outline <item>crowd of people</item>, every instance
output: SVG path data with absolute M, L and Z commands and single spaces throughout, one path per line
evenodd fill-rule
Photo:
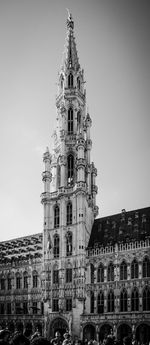
M 12 333 L 7 329 L 2 329 L 4 330 L 0 330 L 0 345 L 150 345 L 150 343 L 143 343 L 137 342 L 134 338 L 130 337 L 127 336 L 120 340 L 120 341 L 116 339 L 112 331 L 110 334 L 105 335 L 103 340 L 98 342 L 97 341 L 93 339 L 89 340 L 85 339 L 86 340 L 82 341 L 76 337 L 77 338 L 74 338 L 70 335 L 68 331 L 64 334 L 62 338 L 59 332 L 56 332 L 55 337 L 50 340 L 48 340 L 44 337 L 37 331 L 29 337 L 27 337 L 23 334 L 22 333 L 17 331 L 13 333 Z

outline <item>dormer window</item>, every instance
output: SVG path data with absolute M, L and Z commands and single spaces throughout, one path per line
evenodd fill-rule
M 72 88 L 73 86 L 73 75 L 71 72 L 68 76 L 68 88 Z
M 73 134 L 73 109 L 71 108 L 69 108 L 68 113 L 68 134 Z

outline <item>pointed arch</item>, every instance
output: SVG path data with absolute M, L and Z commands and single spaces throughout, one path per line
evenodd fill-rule
M 23 288 L 26 289 L 28 288 L 28 272 L 26 271 L 24 271 L 23 276 Z
M 61 167 L 59 163 L 59 159 L 58 161 L 57 166 L 57 188 L 59 188 L 61 184 Z
M 100 290 L 99 294 L 98 292 L 97 303 L 97 313 L 99 314 L 103 314 L 104 312 L 104 295 L 103 291 Z
M 16 274 L 16 289 L 21 289 L 22 288 L 21 284 L 22 278 L 21 274 L 18 272 Z
M 150 277 L 150 261 L 148 257 L 147 256 L 143 259 L 142 268 L 142 272 L 143 278 L 145 278 Z
M 124 287 L 124 290 L 123 288 L 120 294 L 120 312 L 127 312 L 127 291 Z
M 68 173 L 68 185 L 72 185 L 73 184 L 74 176 L 74 156 L 71 154 L 69 154 L 67 159 Z
M 114 281 L 114 266 L 112 262 L 110 262 L 107 269 L 107 280 L 110 281 Z
M 108 294 L 107 301 L 107 311 L 110 312 L 114 312 L 114 294 L 113 290 L 110 290 Z
M 59 210 L 59 206 L 56 204 L 54 208 L 54 228 L 58 228 L 59 226 L 59 222 L 60 220 L 59 217 L 60 219 L 59 212 L 60 214 Z
M 37 288 L 38 286 L 38 273 L 35 269 L 32 274 L 33 284 L 33 288 Z
M 138 311 L 139 309 L 139 296 L 138 289 L 136 287 L 132 290 L 131 295 L 131 311 Z
M 53 252 L 54 258 L 58 258 L 59 256 L 59 245 L 60 239 L 59 241 L 59 236 L 60 235 L 56 234 L 54 236 L 54 243 Z
M 73 74 L 70 72 L 68 76 L 68 88 L 72 88 L 73 86 Z
M 92 264 L 90 264 L 91 280 L 91 284 L 95 283 L 94 282 L 94 265 Z
M 125 260 L 124 259 L 120 265 L 120 280 L 127 280 L 127 264 Z
M 81 83 L 79 75 L 77 78 L 77 87 L 80 91 L 81 85 Z
M 71 106 L 68 110 L 68 134 L 73 134 L 73 109 Z
M 66 236 L 66 256 L 71 256 L 72 254 L 72 233 L 70 232 L 68 232 Z
M 97 272 L 97 282 L 102 283 L 100 282 L 104 282 L 104 265 L 101 263 L 100 262 Z
M 143 306 L 143 311 L 150 311 L 150 290 L 148 286 L 146 286 L 143 291 L 143 300 L 142 298 Z
M 95 292 L 91 291 L 90 296 L 90 313 L 94 313 L 94 293 Z
M 72 223 L 72 204 L 70 200 L 67 204 L 67 225 L 71 225 Z
M 133 279 L 138 278 L 139 272 L 138 262 L 135 257 L 131 264 L 131 279 Z

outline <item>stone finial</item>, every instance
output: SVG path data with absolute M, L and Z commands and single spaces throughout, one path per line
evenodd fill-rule
M 70 29 L 68 30 L 72 29 L 73 31 L 74 27 L 74 22 L 72 16 L 72 15 L 67 8 L 68 13 L 67 24 L 67 29 Z

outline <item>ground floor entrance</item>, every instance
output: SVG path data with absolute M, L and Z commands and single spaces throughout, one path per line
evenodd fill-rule
M 142 344 L 146 344 L 150 342 L 150 325 L 146 324 L 147 323 L 143 323 L 139 325 L 136 330 L 136 340 Z
M 66 321 L 62 318 L 57 318 L 53 320 L 50 325 L 49 332 L 48 336 L 49 340 L 55 337 L 56 332 L 59 332 L 61 336 L 61 337 L 64 341 L 63 337 L 64 333 L 68 330 L 68 325 Z

